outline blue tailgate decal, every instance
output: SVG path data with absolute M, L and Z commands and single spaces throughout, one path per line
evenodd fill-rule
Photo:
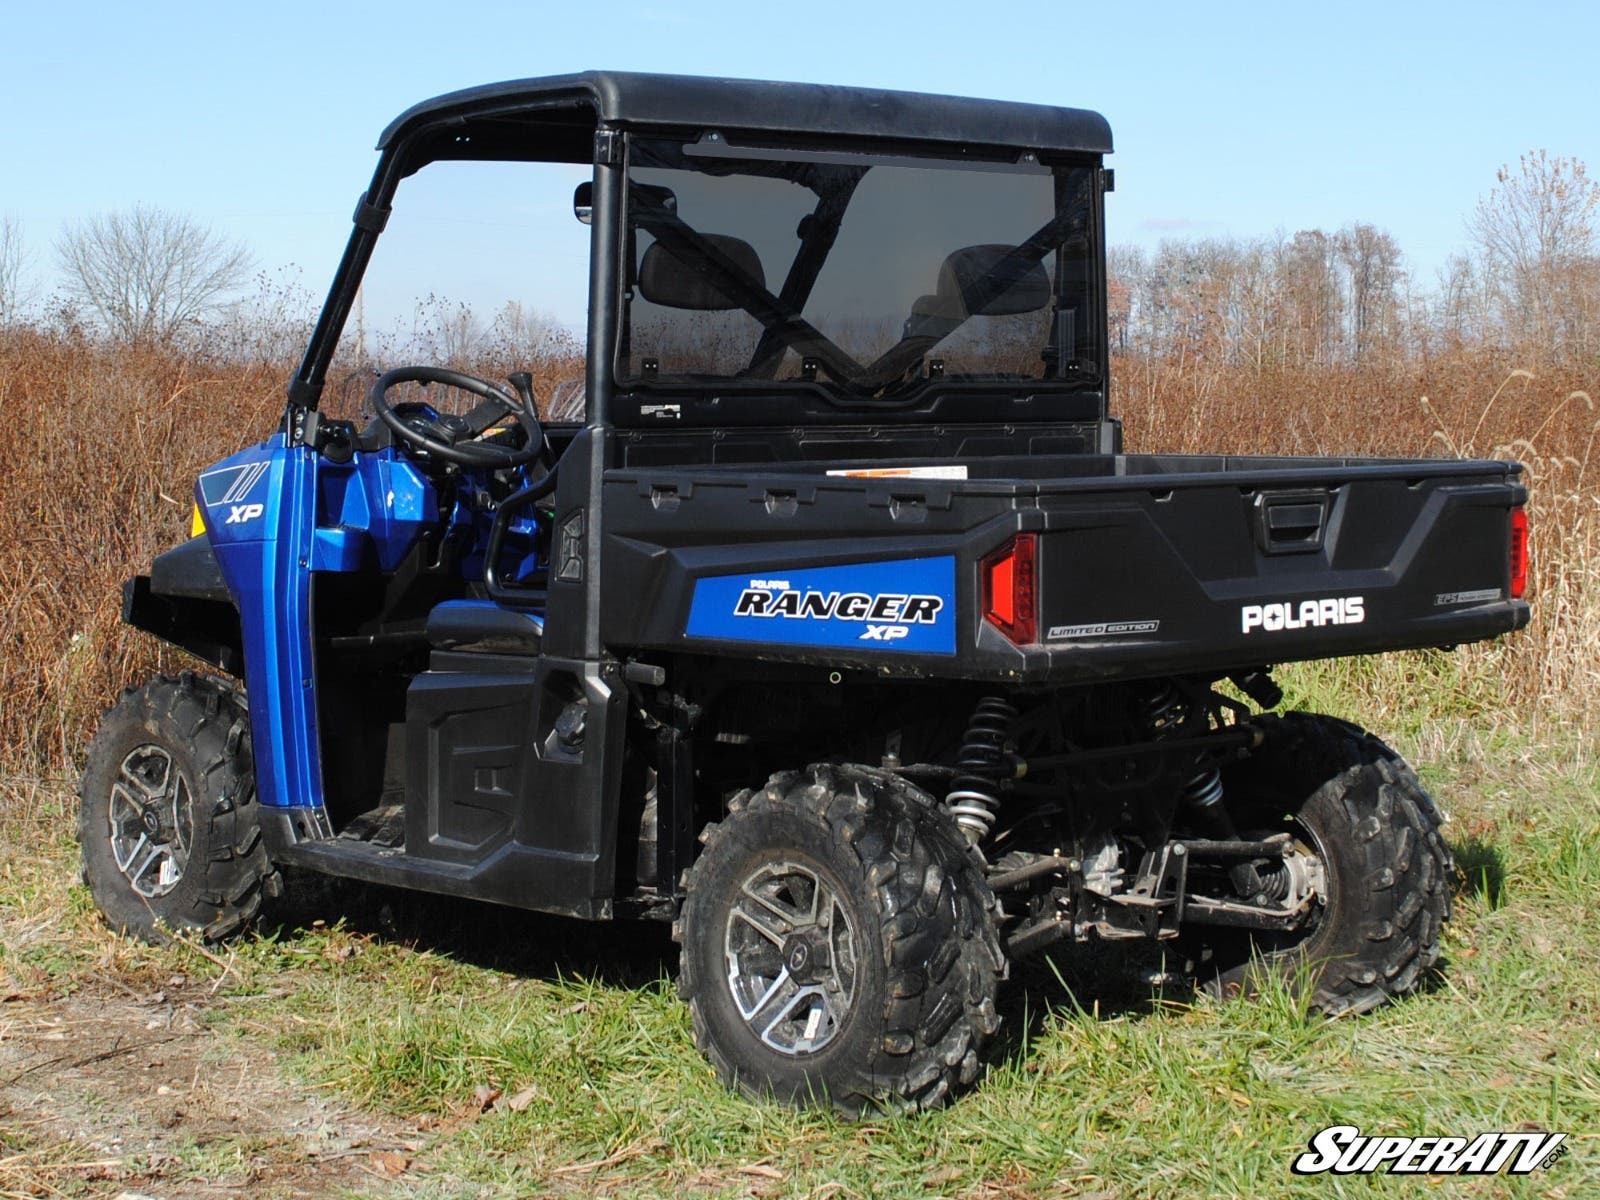
M 765 643 L 944 654 L 955 654 L 954 556 L 937 557 L 785 571 L 777 570 L 701 579 L 696 584 L 686 634 L 693 637 Z

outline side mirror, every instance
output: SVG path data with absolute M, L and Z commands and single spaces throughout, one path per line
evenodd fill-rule
M 676 213 L 677 203 L 675 194 L 667 187 L 637 183 L 633 183 L 630 189 L 634 206 L 640 206 L 658 208 L 668 213 Z M 573 206 L 575 218 L 584 225 L 591 225 L 593 217 L 593 181 L 586 181 L 577 185 L 574 192 Z

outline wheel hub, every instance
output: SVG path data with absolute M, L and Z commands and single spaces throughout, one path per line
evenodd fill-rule
M 790 975 L 798 978 L 802 976 L 810 964 L 811 952 L 809 944 L 805 940 L 791 938 L 785 947 L 784 956 Z
M 769 1048 L 790 1056 L 814 1053 L 833 1041 L 848 1016 L 855 992 L 856 966 L 854 931 L 835 887 L 813 868 L 793 861 L 761 866 L 747 876 L 730 909 L 725 932 L 727 983 L 734 1005 L 751 1032 Z
M 824 981 L 831 963 L 831 952 L 825 932 L 814 929 L 793 935 L 785 941 L 782 952 L 785 965 L 792 978 L 802 983 L 818 983 Z
M 1322 857 L 1314 852 L 1300 850 L 1297 846 L 1296 851 L 1284 860 L 1288 875 L 1289 891 L 1285 906 L 1297 910 L 1308 907 L 1316 900 L 1326 904 L 1327 890 L 1326 871 Z

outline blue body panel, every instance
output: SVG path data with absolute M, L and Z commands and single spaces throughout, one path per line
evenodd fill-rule
M 314 537 L 316 467 L 311 449 L 285 447 L 282 436 L 246 450 L 201 475 L 196 490 L 220 569 L 239 609 L 251 719 L 258 797 L 265 805 L 322 810 L 310 620 L 310 559 Z
M 797 570 L 708 577 L 697 581 L 685 634 L 697 638 L 884 651 L 954 654 L 956 649 L 955 557 L 941 556 Z
M 460 502 L 448 515 L 439 513 L 435 489 L 413 464 L 392 450 L 355 454 L 348 463 L 332 463 L 303 446 L 289 446 L 281 433 L 206 470 L 197 482 L 196 494 L 223 577 L 239 609 L 259 800 L 270 806 L 307 812 L 307 833 L 326 832 L 315 671 L 311 592 L 314 573 L 393 573 L 426 529 L 465 524 L 473 533 L 459 569 L 463 579 L 482 578 L 481 547 L 487 534 L 486 505 Z M 527 517 L 511 524 L 512 539 L 536 537 L 538 523 Z M 537 551 L 526 553 L 517 575 L 538 564 Z M 460 484 L 464 496 L 476 486 L 469 478 Z

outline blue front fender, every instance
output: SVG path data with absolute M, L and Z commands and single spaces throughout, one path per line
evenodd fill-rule
M 310 610 L 311 557 L 314 540 L 317 463 L 312 450 L 302 446 L 288 447 L 282 435 L 241 452 L 202 474 L 195 488 L 221 572 L 239 610 L 259 801 L 272 807 L 305 810 L 313 824 L 303 832 L 312 836 L 327 832 L 323 799 Z
M 328 836 L 321 754 L 336 749 L 321 739 L 313 625 L 313 585 L 318 574 L 356 573 L 389 574 L 397 570 L 427 529 L 442 527 L 436 491 L 413 464 L 390 449 L 355 453 L 348 462 L 330 462 L 305 446 L 289 445 L 281 433 L 206 470 L 197 483 L 196 496 L 225 583 L 237 605 L 243 639 L 244 673 L 249 695 L 257 790 L 261 803 L 286 812 L 291 830 L 301 836 Z M 459 541 L 464 555 L 456 567 L 464 580 L 482 577 L 481 546 L 490 517 L 483 504 L 458 504 L 449 515 L 450 525 L 474 527 Z M 530 523 L 524 535 L 537 540 L 537 528 Z

